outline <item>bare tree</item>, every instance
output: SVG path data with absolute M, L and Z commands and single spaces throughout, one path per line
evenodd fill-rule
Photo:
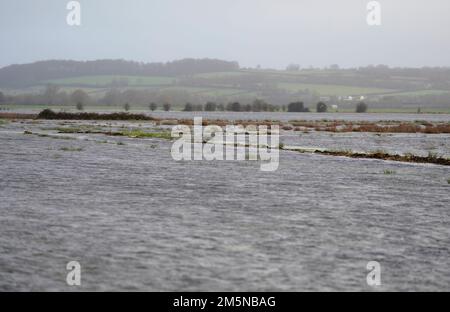
M 49 84 L 46 88 L 44 92 L 43 97 L 44 101 L 48 104 L 51 105 L 55 104 L 60 88 L 60 87 L 55 85 Z
M 88 94 L 84 91 L 80 89 L 76 89 L 70 96 L 70 102 L 75 104 L 78 105 L 78 103 L 82 103 L 83 104 L 88 103 L 90 99 Z

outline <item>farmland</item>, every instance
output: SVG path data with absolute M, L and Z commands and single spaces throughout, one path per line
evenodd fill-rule
M 151 102 L 157 103 L 161 109 L 163 103 L 170 103 L 173 110 L 181 110 L 186 103 L 203 104 L 209 101 L 225 105 L 231 102 L 239 102 L 245 105 L 259 99 L 281 108 L 292 102 L 301 101 L 308 107 L 314 110 L 318 101 L 339 107 L 339 112 L 353 112 L 358 101 L 368 102 L 370 112 L 430 112 L 447 113 L 450 109 L 450 75 L 446 68 L 436 69 L 391 68 L 379 66 L 349 69 L 329 68 L 308 68 L 293 70 L 286 70 L 242 68 L 231 62 L 212 60 L 182 60 L 173 64 L 145 64 L 121 61 L 93 61 L 88 64 L 72 62 L 67 63 L 54 61 L 21 65 L 20 70 L 9 68 L 0 69 L 0 92 L 17 97 L 6 103 L 16 108 L 20 105 L 30 105 L 73 106 L 75 101 L 70 101 L 70 95 L 80 89 L 87 93 L 90 99 L 81 99 L 88 110 L 100 105 L 105 109 L 124 107 L 124 103 L 129 103 L 131 109 L 146 109 Z M 65 93 L 51 99 L 48 92 L 60 92 Z M 50 86 L 54 86 L 58 89 L 45 90 Z M 40 93 L 44 96 L 32 99 Z M 51 69 L 58 68 L 56 72 Z

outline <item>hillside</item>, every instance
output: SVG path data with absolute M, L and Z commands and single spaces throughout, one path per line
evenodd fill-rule
M 145 105 L 151 101 L 170 101 L 178 105 L 188 102 L 203 103 L 207 101 L 225 102 L 234 101 L 248 102 L 259 98 L 276 105 L 284 105 L 290 101 L 301 100 L 311 105 L 321 100 L 329 103 L 338 104 L 342 107 L 349 106 L 362 99 L 375 104 L 381 108 L 404 107 L 410 108 L 427 107 L 450 108 L 450 68 L 390 68 L 386 66 L 373 66 L 351 69 L 340 69 L 336 67 L 324 69 L 309 69 L 289 68 L 285 70 L 253 69 L 240 68 L 237 63 L 219 60 L 205 59 L 186 59 L 167 63 L 142 63 L 119 60 L 104 60 L 83 62 L 71 61 L 46 61 L 29 64 L 10 66 L 0 69 L 0 87 L 4 92 L 19 95 L 44 90 L 49 84 L 58 87 L 60 91 L 70 93 L 82 88 L 90 96 L 108 105 L 117 104 L 123 100 L 139 105 Z M 112 90 L 124 93 L 119 100 L 109 101 Z M 14 102 L 24 104 L 31 103 L 26 97 L 20 97 Z M 43 103 L 42 97 L 31 101 L 33 103 Z
M 82 61 L 58 60 L 42 61 L 29 64 L 15 65 L 8 66 L 0 69 L 0 87 L 16 87 L 14 88 L 33 86 L 47 80 L 68 78 L 84 76 L 114 75 L 153 76 L 171 76 L 186 75 L 224 71 L 231 71 L 240 69 L 238 63 L 211 59 L 184 59 L 182 60 L 165 63 L 143 63 L 121 60 L 101 60 L 80 62 Z

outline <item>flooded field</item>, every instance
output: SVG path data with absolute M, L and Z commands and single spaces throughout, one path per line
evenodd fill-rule
M 234 112 L 224 111 L 208 112 L 204 111 L 200 112 L 169 111 L 170 112 L 159 111 L 151 112 L 148 110 L 133 110 L 132 113 L 142 113 L 159 118 L 191 119 L 195 117 L 202 117 L 205 119 L 243 120 L 276 120 L 284 122 L 292 120 L 321 120 L 325 119 L 330 120 L 365 121 L 373 122 L 386 120 L 407 121 L 414 122 L 412 121 L 421 120 L 433 122 L 450 122 L 450 114 L 435 114 L 391 113 L 314 113 L 270 112 Z M 30 114 L 40 112 L 43 108 L 35 109 L 12 108 L 11 112 Z M 99 106 L 88 110 L 100 113 L 109 113 L 113 111 L 118 111 L 123 112 L 123 108 L 111 109 L 103 109 Z M 76 111 L 70 109 L 67 111 Z M 53 110 L 58 111 L 58 109 Z
M 53 290 L 236 291 L 299 291 L 374 290 L 366 284 L 368 261 L 378 261 L 382 268 L 382 284 L 378 290 L 421 290 L 425 291 L 450 290 L 450 183 L 450 167 L 430 164 L 419 164 L 328 156 L 280 150 L 280 164 L 277 172 L 261 172 L 259 161 L 174 161 L 170 155 L 171 141 L 159 138 L 135 138 L 94 133 L 61 133 L 61 127 L 82 127 L 90 129 L 160 129 L 148 122 L 95 122 L 31 121 L 7 121 L 0 124 L 0 291 Z M 302 133 L 281 132 L 281 142 L 290 145 L 366 151 L 384 150 L 393 153 L 435 154 L 450 157 L 450 138 L 449 134 Z M 363 118 L 369 120 L 415 120 L 448 121 L 448 115 L 407 115 L 343 114 L 344 118 Z M 82 287 L 73 288 L 66 285 L 66 264 L 74 259 L 82 265 Z M 277 114 L 272 118 L 259 114 L 258 119 L 286 119 L 329 118 L 324 114 Z M 226 114 L 207 118 L 227 118 Z

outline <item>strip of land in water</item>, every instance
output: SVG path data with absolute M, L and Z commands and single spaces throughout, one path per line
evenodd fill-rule
M 311 131 L 340 133 L 353 132 L 384 133 L 418 133 L 435 134 L 450 133 L 450 122 L 432 122 L 418 119 L 412 122 L 390 120 L 392 121 L 364 121 L 322 120 L 313 121 L 301 120 L 293 120 L 286 122 L 282 122 L 275 120 L 265 120 L 261 121 L 253 120 L 235 120 L 213 119 L 203 119 L 203 125 L 213 125 L 224 126 L 232 124 L 245 126 L 249 125 L 266 126 L 278 125 L 282 130 L 286 131 L 307 132 Z M 54 112 L 51 110 L 47 109 L 38 114 L 0 113 L 0 118 L 9 119 L 33 119 L 56 120 L 93 120 L 116 121 L 150 121 L 154 122 L 158 125 L 193 125 L 193 120 L 189 119 L 165 119 L 157 118 L 144 114 L 132 114 L 124 112 L 106 113 L 92 113 L 82 112 L 78 113 L 62 112 Z
M 287 122 L 272 120 L 259 121 L 253 120 L 245 120 L 203 119 L 203 125 L 216 125 L 224 127 L 231 124 L 245 126 L 249 125 L 268 126 L 277 125 L 286 133 L 293 131 L 309 132 L 314 131 L 334 132 L 336 133 L 355 132 L 382 133 L 414 133 L 437 134 L 450 134 L 450 122 L 433 122 L 417 120 L 413 122 L 395 121 L 381 121 L 377 122 L 361 121 L 326 120 L 311 121 L 301 120 L 294 120 Z M 143 114 L 131 114 L 124 112 L 103 114 L 97 113 L 82 113 L 54 112 L 50 110 L 45 110 L 38 114 L 0 113 L 0 118 L 11 120 L 52 120 L 129 121 L 151 122 L 157 125 L 193 125 L 193 119 L 162 119 Z M 375 159 L 415 163 L 426 163 L 449 166 L 450 159 L 431 154 L 427 156 L 389 154 L 384 152 L 361 152 L 333 150 L 303 147 L 290 147 L 279 145 L 281 150 L 353 158 Z M 67 134 L 71 133 L 100 134 L 115 136 L 125 136 L 131 138 L 147 138 L 170 139 L 170 132 L 148 132 L 140 130 L 124 131 L 108 131 L 74 128 L 58 128 L 58 133 Z
M 332 156 L 337 156 L 353 158 L 366 159 L 374 159 L 396 161 L 400 162 L 417 163 L 427 163 L 441 165 L 450 166 L 450 158 L 439 157 L 430 153 L 428 156 L 420 156 L 409 154 L 405 155 L 391 154 L 383 152 L 369 152 L 367 153 L 363 152 L 345 151 L 310 148 L 302 147 L 298 147 L 280 146 L 280 149 L 290 151 L 294 151 L 302 153 L 309 153 L 325 155 Z

